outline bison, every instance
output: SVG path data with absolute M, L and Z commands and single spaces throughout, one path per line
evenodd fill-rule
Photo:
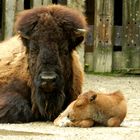
M 62 113 L 54 120 L 54 124 L 58 126 L 64 126 L 83 127 L 90 127 L 99 125 L 101 126 L 116 127 L 120 126 L 120 125 L 126 116 L 127 112 L 127 104 L 125 98 L 122 93 L 121 91 L 114 91 L 116 92 L 106 94 L 102 93 L 98 93 L 90 90 L 90 91 L 84 93 L 78 96 L 78 98 L 69 105 L 66 110 Z
M 81 93 L 83 80 L 83 71 L 79 61 L 78 56 L 75 50 L 78 45 L 84 40 L 84 32 L 86 31 L 87 25 L 84 15 L 77 11 L 73 9 L 64 6 L 56 5 L 49 5 L 51 6 L 46 6 L 23 11 L 17 17 L 15 25 L 15 30 L 18 34 L 18 35 L 9 40 L 4 42 L 0 44 L 0 123 L 13 123 L 22 122 L 37 121 L 54 120 L 62 110 L 64 110 L 71 101 L 75 100 L 80 93 Z

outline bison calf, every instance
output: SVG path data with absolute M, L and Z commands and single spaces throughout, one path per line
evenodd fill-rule
M 93 91 L 89 91 L 81 95 L 67 107 L 67 109 L 55 119 L 54 124 L 60 126 L 66 126 L 85 127 L 90 127 L 94 125 L 100 125 L 112 127 L 119 126 L 124 119 L 126 115 L 127 109 L 126 102 L 124 98 L 124 97 L 120 91 L 117 91 L 113 93 L 109 94 L 100 94 Z

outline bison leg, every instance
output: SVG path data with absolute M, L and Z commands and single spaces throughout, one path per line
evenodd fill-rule
M 32 120 L 32 117 L 31 106 L 30 106 L 28 101 L 24 99 L 21 95 L 13 92 L 7 92 L 9 93 L 0 94 L 0 123 L 15 123 L 24 122 L 28 122 Z

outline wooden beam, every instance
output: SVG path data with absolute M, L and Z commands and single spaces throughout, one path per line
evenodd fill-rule
M 47 5 L 52 4 L 52 0 L 43 0 L 43 5 Z
M 85 1 L 87 0 L 67 0 L 67 6 L 73 8 L 74 8 L 84 13 L 85 11 Z
M 24 10 L 24 0 L 17 0 L 16 6 L 17 4 L 16 8 L 17 7 L 16 11 L 19 12 Z
M 139 69 L 140 67 L 140 13 L 139 15 L 140 9 L 140 0 L 124 0 L 123 3 L 123 33 L 124 31 L 123 38 L 123 46 L 122 50 L 123 52 L 124 62 L 125 68 L 130 68 Z
M 67 0 L 67 6 L 73 8 L 74 8 L 82 12 L 86 11 L 85 10 L 85 0 L 80 0 L 82 1 L 78 0 Z M 84 51 L 85 53 L 84 48 L 84 43 L 83 43 L 79 45 L 76 50 L 78 52 L 80 60 L 81 63 L 83 68 L 84 68 Z
M 16 0 L 5 0 L 4 7 L 4 39 L 10 38 L 13 34 L 13 30 L 15 17 L 16 5 Z
M 32 0 L 32 7 L 38 7 L 42 5 L 42 0 Z
M 112 70 L 112 50 L 113 46 L 112 39 L 113 19 L 113 12 L 114 4 L 114 0 L 95 0 L 95 20 L 94 37 L 94 55 L 93 53 L 94 72 L 111 72 Z
M 58 4 L 65 5 L 67 5 L 67 0 L 58 0 Z

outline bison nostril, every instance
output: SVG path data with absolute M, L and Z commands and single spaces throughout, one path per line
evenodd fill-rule
M 55 82 L 56 78 L 56 73 L 52 73 L 42 72 L 40 75 L 41 80 L 53 82 Z
M 46 92 L 51 93 L 55 88 L 57 76 L 58 75 L 54 72 L 41 72 L 39 76 L 40 80 L 40 84 L 39 87 Z
M 57 78 L 55 76 L 43 75 L 41 77 L 42 80 L 55 80 Z

